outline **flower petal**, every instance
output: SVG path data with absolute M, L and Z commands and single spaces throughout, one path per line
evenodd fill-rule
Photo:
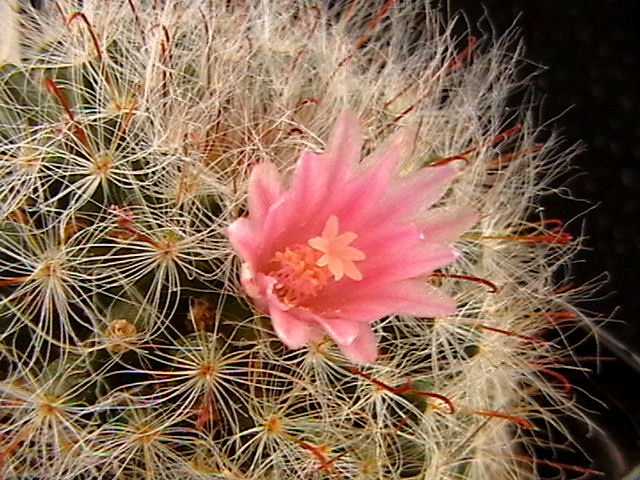
M 351 321 L 343 318 L 333 319 L 317 316 L 316 320 L 338 345 L 347 345 L 353 342 L 356 337 L 361 333 L 362 327 L 361 323 Z
M 281 194 L 281 184 L 279 175 L 274 165 L 269 162 L 265 162 L 255 166 L 252 171 L 249 182 L 248 199 L 249 211 L 252 221 L 262 224 L 270 207 L 274 204 Z
M 388 196 L 389 200 L 385 204 L 381 205 L 377 215 L 383 215 L 387 218 L 406 217 L 410 211 L 414 217 L 419 211 L 424 211 L 429 208 L 444 195 L 453 176 L 457 173 L 456 169 L 450 166 L 439 166 L 437 167 L 425 167 L 418 171 L 404 176 L 396 182 Z
M 317 250 L 321 252 L 326 253 L 329 251 L 329 246 L 330 242 L 326 238 L 320 237 L 315 237 L 308 240 L 308 245 Z
M 334 168 L 334 175 L 355 164 L 360 158 L 362 146 L 362 138 L 360 125 L 360 121 L 353 111 L 349 109 L 345 109 L 340 112 L 337 118 L 326 145 L 325 151 L 322 155 L 328 165 Z
M 384 164 L 389 161 L 397 165 L 409 156 L 414 146 L 415 136 L 415 132 L 404 128 L 398 130 L 371 153 L 364 158 L 362 162 L 366 167 L 370 166 L 374 168 L 380 164 Z
M 358 235 L 353 232 L 346 232 L 335 237 L 333 244 L 335 249 L 350 248 L 354 247 L 345 247 L 354 241 L 358 236 Z
M 362 163 L 369 166 L 368 170 L 355 176 L 342 191 L 340 198 L 342 200 L 341 205 L 337 207 L 336 211 L 345 229 L 350 230 L 358 228 L 363 218 L 367 217 L 368 213 L 376 209 L 379 201 L 387 190 L 394 171 L 410 150 L 412 145 L 412 136 L 404 130 L 396 133 L 391 139 L 367 157 Z
M 333 276 L 335 281 L 340 280 L 344 276 L 344 272 L 342 259 L 334 256 L 330 256 L 326 254 L 322 257 L 327 257 L 328 261 L 326 265 Z M 320 266 L 322 266 L 321 262 L 322 258 L 316 263 Z
M 338 249 L 337 255 L 343 260 L 356 261 L 360 261 L 366 259 L 366 255 L 360 250 L 354 247 L 349 246 L 345 246 Z
M 425 238 L 431 241 L 452 241 L 467 230 L 479 220 L 479 214 L 476 210 L 469 208 L 464 208 L 448 209 L 440 208 L 430 210 L 420 221 L 420 228 L 424 233 Z
M 461 254 L 454 248 L 445 244 L 425 242 L 401 251 L 395 251 L 391 254 L 380 254 L 359 264 L 362 272 L 368 284 L 388 283 L 415 277 L 430 273 L 437 269 L 449 264 L 458 258 Z
M 384 316 L 396 313 L 430 318 L 435 317 L 452 315 L 456 312 L 455 301 L 430 284 L 426 278 L 414 279 L 384 285 L 361 292 L 359 296 L 352 296 L 345 298 L 341 305 L 335 310 L 335 314 L 359 322 L 372 322 Z
M 338 220 L 336 216 L 332 214 L 328 219 L 326 223 L 321 236 L 326 239 L 330 240 L 336 237 L 338 233 Z
M 353 362 L 358 363 L 369 364 L 375 362 L 377 355 L 377 340 L 372 330 L 367 326 L 363 325 L 359 333 L 349 345 L 339 345 L 342 352 Z
M 377 225 L 372 225 L 366 230 L 366 234 L 361 236 L 358 240 L 358 248 L 367 253 L 370 259 L 381 253 L 385 256 L 389 252 L 395 252 L 404 251 L 422 242 L 420 235 L 420 231 L 416 225 L 412 224 L 401 224 L 389 221 L 385 222 L 379 221 Z
M 274 305 L 272 303 L 269 308 L 269 313 L 274 330 L 276 334 L 287 347 L 293 349 L 297 349 L 303 346 L 316 336 L 313 326 L 306 322 L 297 318 L 291 311 L 287 312 L 282 311 Z
M 296 243 L 300 241 L 301 230 L 296 229 L 292 223 L 294 220 L 294 216 L 287 203 L 287 195 L 283 194 L 276 203 L 272 205 L 268 212 L 264 222 L 257 236 L 256 241 L 258 253 L 258 259 L 263 262 L 268 262 L 270 258 L 275 252 L 283 249 L 287 246 Z M 257 268 L 261 268 L 265 265 L 261 263 Z
M 402 314 L 431 317 L 455 313 L 455 301 L 431 285 L 428 276 L 432 271 L 455 260 L 459 255 L 456 249 L 445 243 L 454 239 L 478 218 L 471 209 L 428 210 L 445 192 L 457 170 L 450 165 L 423 168 L 399 178 L 393 176 L 411 148 L 413 139 L 409 131 L 400 131 L 360 162 L 362 142 L 359 122 L 352 110 L 344 110 L 338 117 L 327 142 L 324 153 L 303 152 L 298 162 L 290 189 L 282 191 L 277 173 L 271 164 L 261 164 L 252 172 L 249 196 L 249 218 L 236 221 L 229 228 L 232 245 L 245 260 L 242 279 L 243 286 L 258 308 L 270 314 L 276 334 L 290 348 L 298 348 L 326 331 L 350 359 L 357 362 L 373 362 L 376 357 L 376 338 L 368 324 L 384 316 Z M 306 253 L 290 272 L 292 284 L 287 286 L 288 281 L 274 255 L 283 251 Z M 310 290 L 301 297 L 289 296 L 285 302 L 279 294 L 283 289 L 296 287 L 298 280 Z M 319 281 L 304 283 L 308 276 L 319 275 Z
M 304 225 L 309 219 L 313 219 L 321 203 L 324 199 L 327 193 L 327 172 L 320 155 L 305 150 L 298 161 L 294 175 L 290 191 L 291 199 L 290 209 L 297 214 L 299 224 Z
M 256 240 L 257 234 L 252 222 L 247 218 L 239 218 L 230 224 L 227 229 L 227 234 L 232 246 L 245 262 L 254 263 L 256 259 L 256 255 L 258 247 Z
M 339 115 L 331 132 L 324 153 L 318 154 L 307 151 L 303 152 L 298 162 L 291 187 L 292 202 L 291 207 L 292 211 L 296 213 L 298 223 L 304 224 L 322 217 L 327 218 L 325 211 L 332 209 L 333 199 L 341 197 L 335 194 L 340 192 L 349 177 L 352 170 L 359 160 L 362 143 L 359 120 L 351 110 L 345 109 Z

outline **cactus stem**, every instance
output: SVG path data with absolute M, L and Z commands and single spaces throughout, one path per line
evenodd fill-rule
M 120 141 L 126 134 L 129 125 L 135 113 L 139 101 L 135 98 L 129 98 L 125 96 L 124 98 L 113 101 L 113 106 L 115 110 L 123 115 L 120 121 L 118 129 L 111 144 L 114 146 L 118 145 Z
M 314 34 L 316 30 L 322 14 L 321 10 L 316 6 L 311 6 L 308 10 L 312 10 L 315 14 L 312 26 L 307 35 L 306 39 L 309 40 Z M 289 69 L 289 76 L 296 72 L 298 64 L 303 57 L 305 53 L 306 53 L 304 49 L 300 49 L 294 56 Z
M 195 426 L 196 430 L 202 430 L 207 423 L 214 422 L 220 419 L 220 417 L 215 406 L 215 400 L 209 389 L 204 394 L 201 404 L 201 411 L 196 421 Z
M 162 94 L 164 98 L 168 98 L 170 94 L 169 82 L 168 81 L 169 74 L 166 72 L 171 72 L 172 55 L 170 47 L 171 41 L 171 37 L 167 28 L 165 25 L 160 25 L 163 32 L 164 38 L 160 43 L 161 50 L 162 54 L 162 62 L 165 67 L 162 71 Z
M 31 422 L 24 427 L 16 436 L 4 449 L 0 454 L 0 468 L 3 466 L 6 458 L 12 455 L 22 442 L 29 438 L 35 430 L 37 426 L 35 423 Z M 4 478 L 0 473 L 0 479 Z
M 316 446 L 306 441 L 300 439 L 286 432 L 280 431 L 278 435 L 297 444 L 301 447 L 310 452 L 320 463 L 320 469 L 326 474 L 333 474 L 332 463 L 336 461 L 337 457 L 331 460 L 327 458 L 327 452 L 329 449 L 329 445 L 322 445 Z M 337 477 L 342 479 L 342 476 Z
M 52 2 L 57 10 L 57 11 L 65 25 L 68 27 L 68 23 L 66 17 L 62 8 L 58 2 L 56 1 Z
M 274 415 L 267 418 L 264 423 L 264 428 L 267 433 L 272 434 L 284 434 L 282 427 L 283 425 L 283 421 L 281 417 L 276 415 Z
M 80 12 L 74 12 L 69 19 L 67 23 L 69 25 L 77 18 L 81 18 L 87 27 L 96 51 L 96 54 L 101 67 L 100 70 L 104 77 L 105 83 L 110 90 L 113 90 L 113 81 L 105 63 L 100 43 L 93 27 L 84 13 Z
M 111 205 L 110 209 L 117 217 L 117 228 L 120 230 L 129 234 L 134 238 L 140 241 L 147 243 L 160 250 L 164 250 L 163 246 L 161 243 L 154 240 L 150 237 L 136 230 L 134 227 L 133 213 L 127 208 L 120 207 L 116 205 Z
M 371 37 L 373 31 L 377 27 L 381 20 L 387 13 L 390 8 L 395 4 L 397 0 L 387 0 L 379 10 L 374 15 L 363 34 L 359 36 L 354 45 L 354 49 L 358 50 L 365 46 L 368 41 Z M 339 62 L 337 66 L 341 67 L 349 63 L 354 58 L 355 54 L 350 54 Z M 347 15 L 343 19 L 351 16 L 355 11 L 358 1 L 356 0 L 350 5 Z
M 317 106 L 321 103 L 319 99 L 313 98 L 305 98 L 297 103 L 295 107 L 294 106 L 294 111 L 298 111 L 300 109 L 308 105 L 312 104 Z
M 522 242 L 539 242 L 562 243 L 570 243 L 574 241 L 573 235 L 567 232 L 562 232 L 555 234 L 520 235 L 501 235 L 479 236 L 466 235 L 462 238 L 472 238 L 482 240 L 494 239 L 501 240 L 512 240 Z
M 398 124 L 405 116 L 415 109 L 416 105 L 417 104 L 413 104 L 408 107 L 404 109 L 401 113 L 396 116 L 382 128 L 376 133 L 376 136 L 380 136 L 384 134 L 387 130 L 393 126 Z
M 530 223 L 529 226 L 521 229 L 525 231 L 536 227 L 544 229 L 544 233 L 525 233 L 509 235 L 483 235 L 465 234 L 460 237 L 477 240 L 496 239 L 521 241 L 522 242 L 540 242 L 563 243 L 571 243 L 575 239 L 573 235 L 568 232 L 564 232 L 564 220 L 553 218 Z M 550 229 L 544 228 L 548 225 L 553 226 Z
M 102 52 L 100 46 L 97 36 L 91 24 L 84 13 L 80 12 L 76 12 L 71 15 L 66 23 L 69 25 L 77 18 L 81 18 L 87 27 L 96 51 L 97 56 L 99 61 L 102 62 L 103 60 Z

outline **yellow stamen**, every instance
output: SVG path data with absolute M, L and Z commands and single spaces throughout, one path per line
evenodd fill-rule
M 274 288 L 274 293 L 287 305 L 292 307 L 303 306 L 305 302 L 317 295 L 324 287 L 331 275 L 327 268 L 316 265 L 320 254 L 305 245 L 299 245 L 278 252 L 273 256 L 270 266 L 269 276 L 276 279 L 277 283 Z
M 338 233 L 338 220 L 336 216 L 331 216 L 327 221 L 321 236 L 308 239 L 308 245 L 299 244 L 288 247 L 274 254 L 269 265 L 269 276 L 277 280 L 273 291 L 283 303 L 291 307 L 305 307 L 309 301 L 318 295 L 332 277 L 336 282 L 344 277 L 359 281 L 363 278 L 361 273 L 353 262 L 362 260 L 366 257 L 363 252 L 349 244 L 357 238 L 356 234 L 352 232 Z

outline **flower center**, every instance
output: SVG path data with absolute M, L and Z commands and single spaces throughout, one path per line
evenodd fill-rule
M 326 267 L 317 265 L 317 261 L 321 257 L 321 253 L 305 245 L 301 245 L 292 248 L 288 247 L 283 251 L 276 252 L 271 261 L 271 270 L 268 275 L 277 280 L 273 291 L 283 303 L 291 307 L 300 306 L 317 295 L 332 275 Z
M 359 235 L 352 232 L 346 232 L 338 234 L 339 227 L 337 216 L 330 216 L 326 223 L 321 236 L 312 238 L 308 240 L 308 245 L 324 254 L 315 262 L 319 266 L 327 266 L 336 281 L 341 279 L 344 276 L 357 281 L 362 280 L 363 276 L 359 270 L 354 264 L 354 262 L 363 260 L 366 256 L 362 251 L 350 245 Z
M 363 279 L 362 274 L 353 262 L 364 260 L 365 255 L 362 251 L 350 245 L 358 236 L 352 232 L 338 233 L 338 220 L 336 216 L 330 216 L 326 223 L 321 236 L 309 239 L 306 245 L 297 245 L 276 253 L 271 260 L 269 276 L 277 280 L 274 291 L 281 301 L 291 307 L 300 306 L 317 295 L 324 287 L 331 277 L 336 281 L 346 277 L 358 281 Z

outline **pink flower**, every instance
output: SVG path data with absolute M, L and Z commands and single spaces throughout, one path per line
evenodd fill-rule
M 227 230 L 233 246 L 244 261 L 241 278 L 245 291 L 259 309 L 269 314 L 276 334 L 288 348 L 297 349 L 327 333 L 352 361 L 364 363 L 373 362 L 377 355 L 376 338 L 369 324 L 392 313 L 428 317 L 443 316 L 455 313 L 454 301 L 430 284 L 429 275 L 435 270 L 455 260 L 460 253 L 448 244 L 475 222 L 477 215 L 472 209 L 429 209 L 444 193 L 456 170 L 451 166 L 426 167 L 406 175 L 398 175 L 399 166 L 412 149 L 411 135 L 406 131 L 399 131 L 364 159 L 360 160 L 362 142 L 359 122 L 353 112 L 346 110 L 339 115 L 323 154 L 304 151 L 298 162 L 290 187 L 285 189 L 274 166 L 268 163 L 258 164 L 252 172 L 249 185 L 249 216 L 235 220 Z

